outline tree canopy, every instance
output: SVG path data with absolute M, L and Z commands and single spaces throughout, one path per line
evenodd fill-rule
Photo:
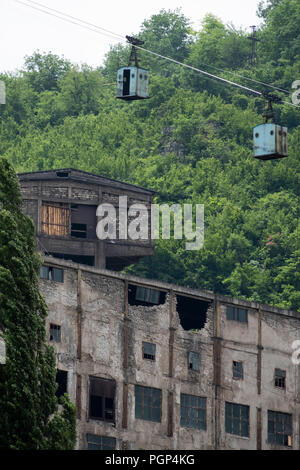
M 66 394 L 62 399 L 63 410 L 59 414 L 57 399 L 55 395 L 57 385 L 54 349 L 46 344 L 45 335 L 45 319 L 47 315 L 47 307 L 38 289 L 38 277 L 40 261 L 35 251 L 35 243 L 33 222 L 21 212 L 21 195 L 17 176 L 13 168 L 6 159 L 0 157 L 0 333 L 6 344 L 6 363 L 0 366 L 0 448 L 20 450 L 35 449 L 73 449 L 76 441 L 75 422 L 75 408 Z
M 150 69 L 150 99 L 128 103 L 116 99 L 116 80 L 117 68 L 128 63 L 130 48 L 119 44 L 110 50 L 103 65 L 94 70 L 86 66 L 80 68 L 50 54 L 35 54 L 26 60 L 24 72 L 17 75 L 1 75 L 7 86 L 7 105 L 0 108 L 0 153 L 12 163 L 17 171 L 32 171 L 70 166 L 147 187 L 156 191 L 156 202 L 205 204 L 205 236 L 203 249 L 196 252 L 185 251 L 183 242 L 176 240 L 157 240 L 156 254 L 129 268 L 130 272 L 220 293 L 294 309 L 300 309 L 298 262 L 299 237 L 297 217 L 299 178 L 299 147 L 300 139 L 299 110 L 285 105 L 274 105 L 277 122 L 289 127 L 289 155 L 286 159 L 265 162 L 254 160 L 252 153 L 252 127 L 263 122 L 264 101 L 249 93 L 139 51 L 140 64 Z M 255 66 L 250 63 L 251 44 L 248 38 L 249 32 L 237 29 L 210 14 L 205 17 L 198 31 L 193 30 L 180 10 L 160 12 L 145 21 L 136 36 L 144 40 L 146 48 L 261 91 L 270 90 L 261 84 L 250 82 L 241 76 L 268 83 L 292 92 L 291 85 L 300 75 L 299 41 L 300 5 L 297 0 L 273 0 L 261 5 L 260 12 L 263 23 L 257 31 L 257 60 Z M 276 92 L 285 99 L 290 99 L 285 93 Z

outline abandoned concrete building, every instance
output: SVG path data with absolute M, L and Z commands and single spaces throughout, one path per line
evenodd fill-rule
M 292 343 L 299 338 L 300 313 L 219 295 L 209 291 L 192 289 L 124 274 L 118 271 L 125 266 L 153 253 L 153 244 L 139 241 L 111 243 L 97 240 L 95 233 L 97 204 L 104 200 L 115 202 L 120 193 L 150 206 L 153 196 L 152 191 L 72 169 L 21 174 L 20 181 L 25 212 L 31 216 L 36 226 L 37 248 L 43 252 L 40 286 L 49 307 L 47 326 L 48 339 L 56 351 L 58 396 L 67 391 L 77 408 L 77 449 L 180 449 L 185 450 L 208 449 L 300 449 L 300 366 L 292 361 Z

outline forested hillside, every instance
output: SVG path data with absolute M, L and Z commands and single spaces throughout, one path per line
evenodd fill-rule
M 25 59 L 24 68 L 17 74 L 0 75 L 7 88 L 7 105 L 0 107 L 0 154 L 8 159 L 19 172 L 56 168 L 73 167 L 151 188 L 157 192 L 156 202 L 205 204 L 205 234 L 204 249 L 197 251 L 186 251 L 184 240 L 160 240 L 156 242 L 156 255 L 129 268 L 130 272 L 149 277 L 293 309 L 300 309 L 299 276 L 299 237 L 298 210 L 300 126 L 300 110 L 286 105 L 275 105 L 276 121 L 289 127 L 289 157 L 284 159 L 266 162 L 252 158 L 252 127 L 263 122 L 264 99 L 140 51 L 140 63 L 150 70 L 150 100 L 127 102 L 116 99 L 116 74 L 118 67 L 128 63 L 130 48 L 119 45 L 111 48 L 104 63 L 96 70 L 86 66 L 79 67 L 53 54 L 36 52 Z M 145 21 L 136 36 L 144 40 L 147 49 L 219 75 L 255 89 L 273 91 L 262 85 L 245 80 L 241 75 L 291 91 L 293 80 L 300 79 L 300 0 L 272 0 L 259 7 L 262 24 L 257 33 L 257 60 L 255 65 L 250 64 L 251 43 L 247 38 L 249 32 L 241 31 L 211 15 L 205 17 L 199 31 L 192 30 L 188 19 L 179 11 L 162 11 Z M 289 101 L 291 96 L 275 92 Z

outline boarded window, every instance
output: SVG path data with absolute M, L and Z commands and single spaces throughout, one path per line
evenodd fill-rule
M 225 405 L 225 429 L 227 433 L 241 436 L 245 437 L 249 437 L 249 406 L 226 402 Z
M 189 369 L 197 371 L 201 370 L 200 369 L 200 360 L 199 353 L 195 352 L 189 352 L 188 357 Z
M 43 202 L 42 207 L 42 229 L 43 233 L 53 236 L 67 236 L 69 233 L 69 222 L 70 212 L 68 204 L 60 203 L 49 203 Z
M 56 394 L 57 398 L 60 398 L 63 394 L 67 393 L 67 389 L 68 373 L 67 371 L 59 370 L 58 368 L 56 376 L 56 382 L 58 385 L 58 389 L 57 387 Z
M 116 439 L 112 437 L 102 436 L 91 434 L 87 434 L 87 446 L 88 450 L 115 450 L 116 444 Z
M 242 308 L 227 306 L 226 315 L 227 320 L 232 320 L 241 322 L 246 323 L 248 322 L 247 310 Z
M 268 442 L 274 444 L 285 446 L 292 446 L 292 415 L 285 413 L 272 411 L 268 410 Z
M 90 405 L 89 414 L 90 418 L 113 422 L 114 420 L 114 410 L 115 392 L 116 384 L 114 380 L 103 379 L 101 378 L 90 377 Z
M 180 425 L 184 427 L 200 429 L 206 430 L 206 398 L 192 395 L 181 394 L 181 401 L 180 406 L 181 414 Z
M 56 324 L 52 324 L 51 322 L 50 327 L 50 341 L 59 342 L 61 342 L 61 326 Z
M 285 389 L 286 383 L 286 371 L 284 370 L 279 369 L 275 369 L 274 384 L 275 386 L 280 388 Z
M 155 357 L 156 345 L 151 343 L 143 342 L 143 358 L 145 359 L 149 359 L 153 361 L 155 361 Z
M 58 282 L 63 282 L 63 270 L 59 268 L 56 268 L 48 266 L 41 266 L 40 271 L 40 277 L 43 279 L 50 280 Z
M 233 378 L 236 379 L 243 379 L 243 363 L 239 361 L 233 361 Z
M 162 394 L 161 390 L 153 388 L 135 385 L 135 418 L 140 419 L 147 420 L 157 422 L 161 422 L 161 408 Z

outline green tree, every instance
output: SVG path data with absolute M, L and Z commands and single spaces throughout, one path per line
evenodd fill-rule
M 71 65 L 70 62 L 52 53 L 43 54 L 37 51 L 31 56 L 27 56 L 25 59 L 25 66 L 24 75 L 29 84 L 36 92 L 56 90 L 58 89 L 58 80 L 69 70 Z
M 21 450 L 28 449 L 55 449 L 60 448 L 73 449 L 75 444 L 75 408 L 66 395 L 63 400 L 63 412 L 58 414 L 58 405 L 55 393 L 57 385 L 56 380 L 55 358 L 53 348 L 46 345 L 45 338 L 45 320 L 47 313 L 47 308 L 38 288 L 38 272 L 40 264 L 39 258 L 35 251 L 34 227 L 32 221 L 21 212 L 21 194 L 16 174 L 6 159 L 0 158 L 0 326 L 1 336 L 5 339 L 7 353 L 6 364 L 2 365 L 0 371 L 0 448 Z

